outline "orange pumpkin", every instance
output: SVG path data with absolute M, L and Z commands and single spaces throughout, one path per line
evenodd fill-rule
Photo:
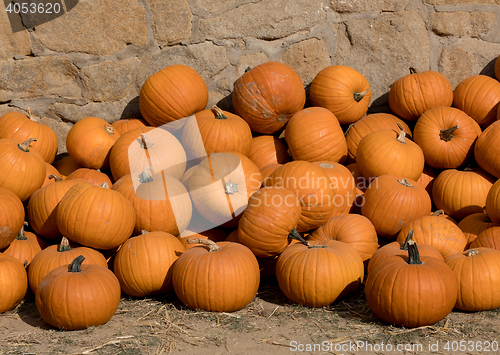
M 481 247 L 490 248 L 500 250 L 500 226 L 495 225 L 487 229 L 480 232 L 470 245 L 470 249 Z
M 107 183 L 109 187 L 113 185 L 109 177 L 98 169 L 79 168 L 67 176 L 66 180 L 81 179 L 85 180 L 96 186 L 103 184 L 101 183 Z
M 476 142 L 474 150 L 474 156 L 477 163 L 483 170 L 499 179 L 500 177 L 500 161 L 496 158 L 500 156 L 500 145 L 496 143 L 500 141 L 500 119 L 486 128 L 479 137 Z
M 418 180 L 415 182 L 420 185 L 425 188 L 425 189 L 432 198 L 432 188 L 434 180 L 438 175 L 438 171 L 426 164 L 425 163 L 424 168 L 422 174 Z
M 283 166 L 283 164 L 275 163 L 274 164 L 270 164 L 265 166 L 260 170 L 262 174 L 263 178 L 263 185 L 265 185 L 265 182 L 268 177 L 278 168 L 282 166 Z
M 25 216 L 25 212 L 23 204 L 17 195 L 7 189 L 0 187 L 0 249 L 5 248 L 11 244 L 23 226 Z
M 248 156 L 257 166 L 261 171 L 266 166 L 272 164 L 285 164 L 291 160 L 287 150 L 287 147 L 282 140 L 276 137 L 268 135 L 264 135 L 253 138 L 251 148 Z
M 28 286 L 26 271 L 22 263 L 17 259 L 10 255 L 0 253 L 0 287 L 2 291 L 2 297 L 0 297 L 0 313 L 2 313 L 14 309 L 24 298 L 26 294 Z
M 217 227 L 211 229 L 205 230 L 204 229 L 203 223 L 197 223 L 199 226 L 190 225 L 177 237 L 186 250 L 202 244 L 190 244 L 187 242 L 189 238 L 194 237 L 202 239 L 209 239 L 215 242 L 225 241 L 228 236 L 227 232 L 223 228 Z M 199 216 L 197 216 L 191 219 L 196 222 L 200 222 Z
M 496 58 L 494 71 L 496 79 L 500 81 L 500 56 Z
M 78 164 L 70 155 L 66 155 L 53 163 L 54 167 L 59 171 L 59 173 L 63 175 L 63 177 L 70 175 L 71 173 L 80 168 L 82 168 L 82 165 Z
M 120 136 L 126 133 L 131 130 L 139 127 L 143 127 L 147 126 L 147 124 L 144 120 L 140 119 L 121 119 L 112 123 L 112 128 L 113 126 L 114 130 L 120 134 Z
M 467 239 L 467 243 L 464 249 L 468 249 L 473 241 L 481 232 L 494 226 L 495 225 L 491 220 L 486 212 L 483 213 L 474 213 L 469 215 L 463 219 L 458 223 L 458 227 L 463 231 L 465 236 Z
M 48 246 L 46 242 L 42 239 L 34 234 L 30 232 L 25 232 L 23 226 L 17 236 L 15 240 L 5 249 L 1 251 L 5 254 L 11 255 L 23 263 L 26 268 L 31 262 L 34 256 Z
M 486 199 L 486 209 L 492 222 L 496 224 L 500 224 L 500 180 L 496 180 L 488 192 Z
M 62 174 L 52 165 L 46 162 L 45 164 L 46 166 L 46 173 L 44 182 L 41 187 L 43 187 L 50 183 L 54 182 L 55 181 L 55 177 L 62 179 Z

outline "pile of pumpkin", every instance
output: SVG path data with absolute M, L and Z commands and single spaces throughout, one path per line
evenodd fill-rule
M 245 307 L 256 295 L 260 281 L 275 277 L 282 291 L 292 302 L 313 307 L 326 306 L 355 292 L 366 277 L 365 292 L 369 307 L 385 322 L 411 327 L 432 324 L 445 317 L 454 307 L 469 311 L 489 310 L 500 306 L 500 179 L 500 81 L 483 75 L 468 77 L 453 90 L 446 77 L 436 72 L 411 73 L 394 82 L 388 95 L 392 113 L 366 114 L 371 96 L 370 85 L 362 74 L 347 66 L 333 65 L 320 71 L 311 84 L 308 105 L 301 77 L 291 68 L 279 62 L 267 62 L 246 71 L 234 84 L 231 113 L 216 107 L 207 110 L 208 94 L 206 83 L 196 71 L 184 65 L 171 65 L 150 76 L 142 87 L 139 102 L 143 119 L 119 120 L 110 124 L 98 117 L 85 117 L 73 126 L 66 137 L 67 156 L 55 160 L 58 145 L 55 133 L 32 116 L 9 111 L 0 118 L 0 212 L 0 313 L 15 308 L 25 296 L 29 284 L 42 319 L 60 329 L 78 329 L 105 323 L 115 314 L 122 292 L 134 297 L 162 294 L 173 289 L 183 303 L 193 309 L 231 312 Z M 496 78 L 500 80 L 500 56 L 496 63 Z

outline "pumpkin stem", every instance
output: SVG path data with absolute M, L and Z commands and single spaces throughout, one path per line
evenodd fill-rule
M 417 74 L 418 72 L 418 70 L 412 67 L 410 67 L 409 70 L 410 74 Z
M 465 256 L 469 257 L 475 255 L 480 254 L 480 251 L 476 249 L 470 249 L 465 252 Z
M 22 143 L 18 144 L 18 148 L 25 152 L 29 152 L 29 149 L 30 145 L 33 141 L 37 141 L 37 139 L 35 138 L 29 138 L 28 140 Z
M 237 185 L 230 180 L 224 186 L 224 190 L 226 195 L 232 195 L 238 192 Z
M 415 241 L 412 240 L 408 242 L 408 253 L 409 259 L 407 263 L 411 265 L 422 264 L 421 260 L 420 259 L 418 248 Z
M 59 245 L 57 249 L 58 252 L 63 252 L 72 250 L 71 246 L 69 244 L 69 240 L 66 238 L 68 237 L 63 236 Z
M 109 184 L 107 182 L 104 182 L 98 186 L 102 188 L 108 188 L 109 190 Z
M 64 180 L 60 177 L 56 175 L 52 174 L 51 173 L 48 177 L 48 179 L 53 179 L 56 181 L 54 182 L 58 182 Z
M 371 89 L 369 88 L 362 92 L 354 92 L 353 95 L 355 101 L 358 102 L 362 100 L 368 93 Z
M 154 169 L 150 166 L 148 166 L 139 174 L 138 181 L 141 183 L 148 183 L 154 181 L 150 173 L 149 175 L 149 171 L 151 171 Z
M 406 134 L 405 130 L 404 129 L 400 123 L 398 122 L 397 124 L 400 129 L 400 132 L 398 137 L 397 140 L 398 141 L 403 144 L 406 144 L 405 140 Z
M 223 249 L 219 246 L 213 241 L 209 239 L 201 239 L 197 237 L 191 237 L 193 238 L 189 238 L 187 241 L 188 244 L 201 244 L 204 246 L 208 247 L 209 251 L 210 252 L 214 252 L 222 250 Z
M 147 138 L 146 134 L 142 133 L 141 136 L 142 137 L 137 138 L 137 140 L 141 146 L 141 148 L 146 149 L 150 149 L 153 145 L 153 143 Z
M 282 114 L 277 117 L 278 122 L 281 122 L 286 121 L 287 117 L 285 114 Z
M 252 69 L 249 65 L 245 70 L 244 72 L 246 73 L 247 72 L 251 70 Z
M 319 244 L 315 244 L 311 245 L 310 244 L 306 246 L 310 249 L 315 248 L 326 248 L 327 246 Z
M 432 216 L 439 216 L 443 214 L 445 214 L 444 210 L 440 209 L 432 213 Z
M 74 259 L 71 263 L 68 268 L 68 272 L 73 273 L 82 272 L 81 267 L 82 263 L 85 259 L 86 258 L 82 255 L 80 255 Z
M 141 230 L 141 235 L 143 235 L 149 233 L 149 232 L 145 230 Z
M 406 178 L 402 178 L 404 179 L 397 180 L 400 184 L 404 185 L 404 186 L 413 188 L 414 187 Z
M 114 129 L 111 125 L 107 124 L 106 124 L 104 128 L 107 133 L 111 135 L 115 133 L 114 130 Z
M 445 140 L 443 141 L 448 142 L 453 138 L 453 132 L 460 127 L 457 124 L 456 126 L 446 129 L 441 130 L 439 135 L 441 140 Z
M 408 246 L 410 241 L 412 241 L 413 236 L 414 232 L 413 230 L 410 230 L 404 243 L 400 249 L 403 250 L 408 250 Z
M 302 237 L 294 227 L 291 232 L 290 232 L 288 237 L 292 239 L 298 240 L 299 241 L 307 246 L 311 245 L 309 243 L 309 242 Z
M 33 115 L 32 108 L 30 107 L 28 107 L 28 113 L 29 117 L 28 117 L 31 121 L 38 122 L 38 121 Z
M 19 232 L 16 238 L 16 240 L 27 240 L 27 238 L 25 234 L 24 227 L 24 226 L 28 224 L 25 221 Z
M 212 113 L 215 115 L 215 119 L 227 119 L 227 118 L 223 112 L 218 106 L 214 105 L 211 109 Z

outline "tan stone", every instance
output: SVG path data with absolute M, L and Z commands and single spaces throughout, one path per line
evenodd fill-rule
M 281 61 L 294 69 L 300 76 L 305 86 L 311 83 L 317 73 L 326 67 L 332 64 L 325 41 L 314 38 L 311 38 L 292 45 L 282 56 Z
M 61 103 L 54 103 L 47 114 L 50 117 L 59 117 L 66 121 L 75 123 L 85 117 L 92 116 L 101 118 L 107 122 L 111 123 L 121 118 L 129 118 L 138 117 L 139 115 L 138 103 L 134 102 L 133 105 L 128 105 L 126 100 L 120 100 L 122 101 L 106 102 L 100 103 L 96 102 L 92 102 L 82 106 L 73 104 Z
M 241 0 L 195 0 L 195 2 L 198 7 L 199 8 L 208 13 L 215 13 L 228 8 L 233 8 L 241 4 Z
M 352 0 L 345 0 L 341 1 L 337 0 L 330 0 L 330 7 L 333 11 L 340 12 L 364 12 L 387 11 L 395 11 L 404 10 L 407 4 L 410 3 L 410 0 L 372 0 L 368 1 Z
M 78 4 L 68 13 L 51 21 L 38 26 L 35 32 L 41 43 L 47 48 L 51 50 L 64 53 L 77 52 L 100 55 L 111 55 L 126 48 L 127 45 L 142 46 L 146 45 L 147 37 L 147 31 L 146 14 L 144 9 L 137 0 L 124 0 L 120 1 L 106 0 L 80 0 Z
M 253 54 L 246 54 L 241 56 L 239 61 L 235 68 L 235 73 L 236 79 L 243 75 L 248 68 L 252 68 L 258 65 L 269 61 L 268 56 L 263 52 L 258 52 Z
M 191 31 L 191 24 L 192 14 L 188 2 L 185 0 L 167 1 L 161 0 L 148 0 L 152 17 L 152 26 L 155 38 L 158 44 L 162 46 L 177 44 L 184 40 L 189 39 Z
M 7 12 L 3 10 L 0 13 L 0 60 L 5 59 L 10 59 L 17 55 L 27 55 L 31 53 L 30 46 L 31 46 L 31 42 L 28 31 L 22 26 L 21 19 L 16 15 L 11 15 L 10 20 Z M 22 27 L 24 30 L 19 31 Z
M 425 3 L 431 5 L 469 5 L 474 4 L 474 5 L 478 4 L 489 5 L 500 5 L 500 0 L 425 0 Z
M 496 14 L 491 12 L 479 11 L 468 12 L 464 11 L 458 11 L 456 12 L 436 12 L 432 18 L 431 25 L 432 30 L 437 34 L 443 36 L 465 36 L 476 37 L 487 32 L 492 28 L 496 18 Z
M 108 61 L 98 64 L 85 67 L 81 70 L 82 81 L 84 85 L 86 98 L 92 101 L 114 101 L 122 99 L 126 97 L 133 83 L 134 75 L 134 70 L 138 60 L 134 57 L 120 62 Z
M 63 98 L 78 98 L 82 96 L 82 92 L 77 79 L 78 69 L 67 59 L 60 56 L 48 56 L 44 57 L 34 57 L 16 61 L 10 60 L 0 62 L 0 101 L 19 99 L 25 99 L 49 96 L 55 96 Z

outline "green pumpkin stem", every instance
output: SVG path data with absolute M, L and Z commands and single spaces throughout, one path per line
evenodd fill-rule
M 74 259 L 71 263 L 68 268 L 68 272 L 73 273 L 82 272 L 81 267 L 82 264 L 85 259 L 86 258 L 82 255 L 80 255 Z
M 457 125 L 450 128 L 441 130 L 439 135 L 441 140 L 445 140 L 443 141 L 448 142 L 453 138 L 453 132 L 460 127 Z
M 35 138 L 29 138 L 28 140 L 22 143 L 18 144 L 18 148 L 25 152 L 29 152 L 29 149 L 30 145 L 33 141 L 37 141 L 37 139 Z
M 215 115 L 215 119 L 227 119 L 226 115 L 223 112 L 218 106 L 214 105 L 211 109 L 212 113 Z
M 214 252 L 222 250 L 223 249 L 219 246 L 213 241 L 209 239 L 203 239 L 196 237 L 191 237 L 193 238 L 189 238 L 187 241 L 188 244 L 201 244 L 204 246 L 208 247 L 209 251 L 210 252 Z
M 246 73 L 247 72 L 251 70 L 252 69 L 249 65 L 245 70 L 244 72 Z
M 27 240 L 27 238 L 25 234 L 24 227 L 24 226 L 28 224 L 25 221 L 19 232 L 16 238 L 16 240 Z
M 59 252 L 71 251 L 72 249 L 70 245 L 69 244 L 69 239 L 68 241 L 67 237 L 63 236 L 59 245 L 57 249 L 58 253 Z
M 358 102 L 362 100 L 368 93 L 371 89 L 369 88 L 362 92 L 354 92 L 353 95 L 355 101 Z
M 413 230 L 410 230 L 404 243 L 401 247 L 400 249 L 403 250 L 408 250 L 408 245 L 410 241 L 412 241 L 413 236 L 414 232 Z
M 138 177 L 138 181 L 141 183 L 148 183 L 153 181 L 153 179 L 149 171 L 151 171 L 154 169 L 150 166 L 148 166 L 140 173 Z
M 410 67 L 409 70 L 410 74 L 417 74 L 418 72 L 418 70 L 412 67 Z
M 309 242 L 302 237 L 294 227 L 291 232 L 290 232 L 288 237 L 292 239 L 298 240 L 299 241 L 307 246 L 311 245 L 309 243 Z
M 415 241 L 412 240 L 408 242 L 408 254 L 409 258 L 407 263 L 411 265 L 423 264 L 422 263 L 420 259 L 418 248 Z

